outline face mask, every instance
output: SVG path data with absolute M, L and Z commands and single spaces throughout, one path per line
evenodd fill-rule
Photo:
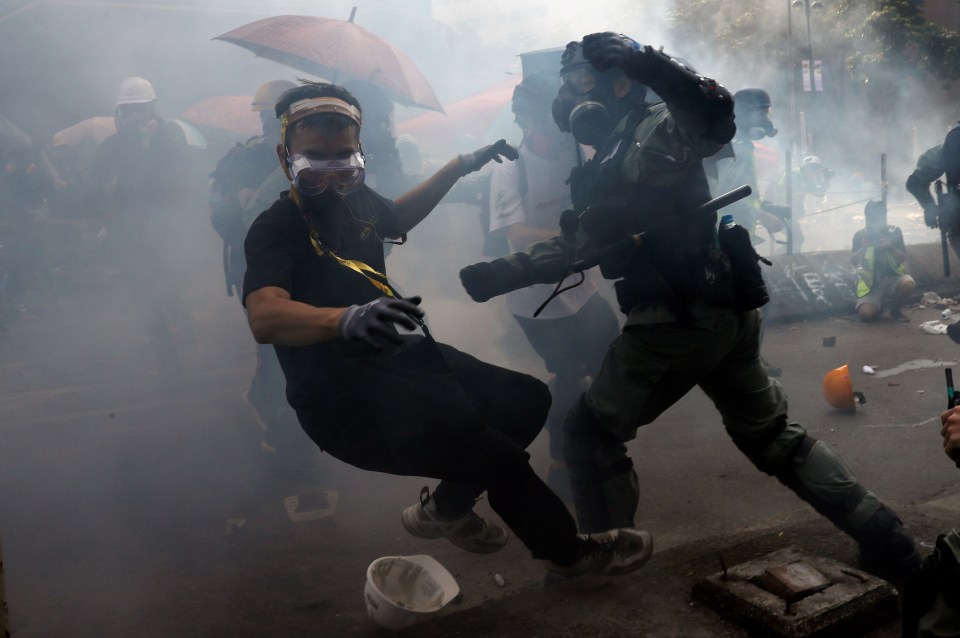
M 766 137 L 775 137 L 778 131 L 771 120 L 767 115 L 758 115 L 752 118 L 754 125 L 748 128 L 748 137 L 754 141 L 758 141 Z
M 613 121 L 597 87 L 578 95 L 570 81 L 564 83 L 551 109 L 554 119 L 561 131 L 571 132 L 578 143 L 596 147 L 602 144 L 613 130 Z
M 286 156 L 293 186 L 300 195 L 314 197 L 328 191 L 341 196 L 348 195 L 360 189 L 364 183 L 365 173 L 365 165 L 363 156 L 358 151 L 346 159 L 321 160 L 314 159 L 298 154 Z

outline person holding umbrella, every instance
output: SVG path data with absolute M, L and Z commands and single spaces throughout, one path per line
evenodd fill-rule
M 542 428 L 551 401 L 546 385 L 529 376 L 487 364 L 431 338 L 418 297 L 404 299 L 386 278 L 382 243 L 404 235 L 424 219 L 457 180 L 492 161 L 515 160 L 518 153 L 503 140 L 453 159 L 420 185 L 391 202 L 364 185 L 364 158 L 359 145 L 362 116 L 359 102 L 341 86 L 309 83 L 283 94 L 275 107 L 282 129 L 277 155 L 292 188 L 254 221 L 245 243 L 247 266 L 243 294 L 251 330 L 258 343 L 273 343 L 287 381 L 287 397 L 304 429 L 322 450 L 358 468 L 401 475 L 428 476 L 442 480 L 433 493 L 424 487 L 419 502 L 403 510 L 401 520 L 408 533 L 421 538 L 445 538 L 469 552 L 490 553 L 505 546 L 506 533 L 474 512 L 473 503 L 486 490 L 491 505 L 531 551 L 552 570 L 567 574 L 630 572 L 642 566 L 653 552 L 648 533 L 628 528 L 579 537 L 574 520 L 561 501 L 532 470 L 525 448 Z

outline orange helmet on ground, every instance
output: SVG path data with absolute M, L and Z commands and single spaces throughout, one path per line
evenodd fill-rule
M 857 403 L 863 404 L 865 399 L 862 393 L 853 391 L 848 365 L 845 364 L 826 373 L 823 383 L 823 394 L 828 403 L 838 410 L 849 412 L 855 412 Z

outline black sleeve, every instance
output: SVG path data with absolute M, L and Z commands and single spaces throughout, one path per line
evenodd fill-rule
M 270 286 L 278 287 L 292 293 L 295 256 L 295 245 L 288 225 L 283 224 L 280 218 L 268 211 L 257 218 L 248 232 L 244 245 L 247 268 L 244 276 L 243 295 L 242 299 L 244 306 L 247 295 L 259 289 Z
M 943 146 L 943 162 L 948 185 L 954 187 L 960 185 L 960 125 L 950 131 L 946 137 Z

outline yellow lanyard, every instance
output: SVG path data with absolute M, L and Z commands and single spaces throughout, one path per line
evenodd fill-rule
M 386 276 L 364 263 L 357 260 L 347 260 L 340 257 L 330 250 L 325 250 L 322 246 L 316 233 L 311 230 L 310 235 L 311 245 L 318 256 L 330 255 L 333 258 L 341 265 L 351 269 L 362 275 L 371 283 L 387 296 L 394 297 L 398 297 L 392 287 L 389 283 Z
M 356 260 L 346 260 L 341 258 L 329 249 L 324 249 L 316 232 L 312 227 L 305 213 L 297 191 L 291 187 L 289 196 L 296 203 L 309 230 L 311 244 L 316 254 L 321 257 L 328 254 L 332 257 L 341 265 L 351 269 L 363 276 L 379 290 L 388 296 L 396 298 L 401 298 L 394 290 L 388 281 L 386 276 L 364 263 Z
M 316 254 L 320 257 L 328 255 L 334 259 L 337 263 L 354 271 L 361 275 L 385 295 L 397 299 L 404 299 L 390 284 L 385 274 L 381 273 L 368 265 L 360 261 L 343 259 L 330 250 L 322 246 L 319 236 L 312 228 L 306 216 L 300 209 L 309 230 L 309 236 L 311 244 Z M 414 315 L 407 315 L 420 326 L 427 338 L 432 339 L 426 324 L 421 318 Z M 291 196 L 299 204 L 295 191 L 291 190 Z

